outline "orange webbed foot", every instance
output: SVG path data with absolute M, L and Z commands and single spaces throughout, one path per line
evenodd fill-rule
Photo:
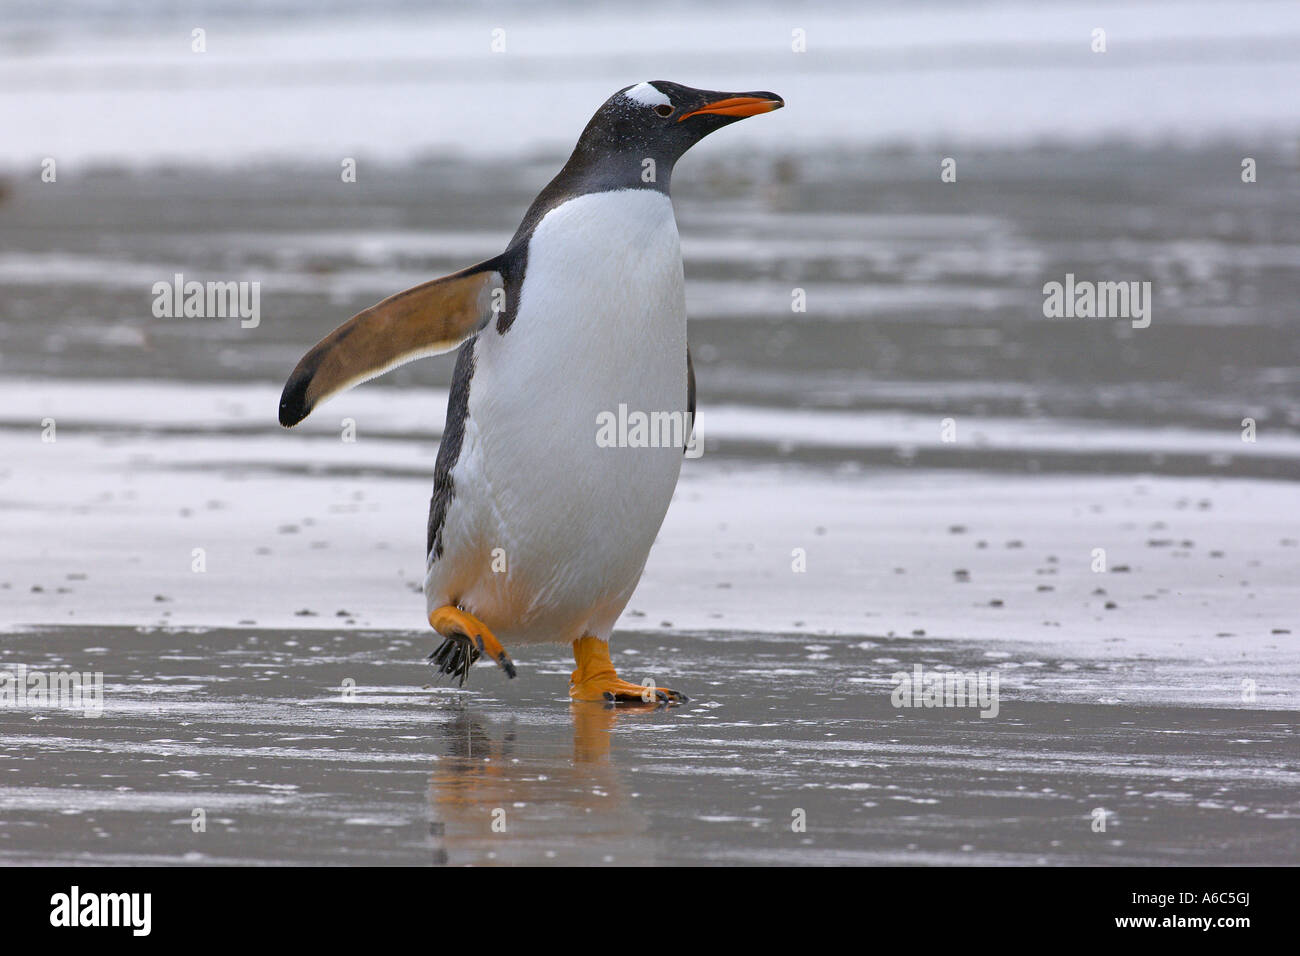
M 585 636 L 573 642 L 574 655 L 577 667 L 571 674 L 570 697 L 578 701 L 601 700 L 611 703 L 633 703 L 669 706 L 689 701 L 685 695 L 668 688 L 632 683 L 619 678 L 609 656 L 608 643 L 593 636 Z
M 509 654 L 485 624 L 469 613 L 448 604 L 430 613 L 429 624 L 446 639 L 428 658 L 440 672 L 458 678 L 460 686 L 464 686 L 471 665 L 482 655 L 489 657 L 511 678 L 516 677 L 516 669 Z

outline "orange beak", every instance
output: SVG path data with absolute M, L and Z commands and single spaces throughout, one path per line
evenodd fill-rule
M 698 114 L 712 114 L 736 117 L 747 117 L 780 109 L 784 104 L 783 100 L 744 96 L 721 99 L 680 117 L 678 123 Z

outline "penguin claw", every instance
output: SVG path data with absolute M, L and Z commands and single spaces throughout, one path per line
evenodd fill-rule
M 513 679 L 518 675 L 514 664 L 503 652 L 497 659 L 498 666 L 503 670 L 509 679 Z
M 495 663 L 505 672 L 508 678 L 512 679 L 517 676 L 516 667 L 503 647 L 494 659 Z M 475 661 L 480 655 L 488 653 L 484 639 L 481 635 L 477 635 L 473 638 L 473 642 L 476 646 Z

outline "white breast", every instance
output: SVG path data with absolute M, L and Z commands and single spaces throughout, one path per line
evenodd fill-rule
M 602 413 L 686 414 L 686 321 L 680 245 L 669 198 L 654 190 L 632 189 L 584 195 L 551 210 L 533 231 L 517 315 L 505 336 L 490 326 L 478 337 L 465 438 L 454 476 L 455 492 L 444 529 L 444 557 L 432 567 L 426 589 L 431 607 L 456 599 L 492 627 L 504 642 L 570 641 L 588 632 L 607 638 L 635 586 L 675 488 L 682 461 L 681 447 L 600 447 L 597 439 Z M 507 565 L 505 573 L 493 573 L 493 554 Z

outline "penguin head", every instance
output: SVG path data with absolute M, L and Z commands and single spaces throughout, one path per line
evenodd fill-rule
M 778 95 L 767 91 L 747 92 L 727 92 L 696 89 L 661 79 L 632 85 L 614 94 L 597 110 L 580 138 L 575 154 L 589 157 L 616 155 L 626 159 L 651 158 L 669 167 L 688 149 L 708 134 L 746 117 L 779 109 L 785 104 Z

